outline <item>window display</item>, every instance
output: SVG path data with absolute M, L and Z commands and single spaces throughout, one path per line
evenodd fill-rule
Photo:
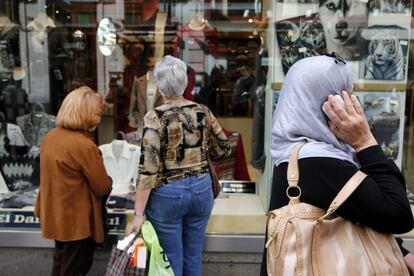
M 130 100 L 130 105 L 128 118 L 130 127 L 137 128 L 142 125 L 144 116 L 148 111 L 152 110 L 163 103 L 163 99 L 156 86 L 155 79 L 153 71 L 147 71 L 147 73 L 139 78 L 135 78 L 132 86 Z
M 394 160 L 398 167 L 402 168 L 403 141 L 404 131 L 404 111 L 406 94 L 405 91 L 381 92 L 362 92 L 354 91 L 355 95 L 357 95 L 362 105 L 369 124 L 378 143 L 382 148 L 387 158 Z
M 226 136 L 229 141 L 231 149 L 231 153 L 228 157 L 216 162 L 215 161 L 216 171 L 217 174 L 221 180 L 241 180 L 250 181 L 250 177 L 248 171 L 244 150 L 241 134 L 237 132 L 224 129 L 223 130 Z
M 368 80 L 381 80 L 390 81 L 394 80 L 399 81 L 406 79 L 406 75 L 408 43 L 408 30 L 407 30 L 396 25 L 387 26 L 381 25 L 374 25 L 364 30 L 363 35 L 369 42 L 366 56 L 363 58 L 361 68 L 362 77 Z
M 319 11 L 320 19 L 326 39 L 326 43 L 328 52 L 335 52 L 347 60 L 358 60 L 363 50 L 361 43 L 365 42 L 361 38 L 361 31 L 367 26 L 368 18 L 368 1 L 352 0 L 346 0 L 341 2 L 329 0 L 319 1 Z
M 15 229 L 21 227 L 39 229 L 38 221 L 33 217 L 33 201 L 37 194 L 39 151 L 43 137 L 54 127 L 56 115 L 63 99 L 73 89 L 86 85 L 103 95 L 109 107 L 95 136 L 96 142 L 100 147 L 108 173 L 115 179 L 114 189 L 107 202 L 108 222 L 112 234 L 122 233 L 126 223 L 133 215 L 134 185 L 139 177 L 136 163 L 139 158 L 142 136 L 142 121 L 145 113 L 164 103 L 155 83 L 153 72 L 155 63 L 167 54 L 181 58 L 187 65 L 188 84 L 184 92 L 185 98 L 208 106 L 224 129 L 231 142 L 232 154 L 225 160 L 214 163 L 225 188 L 217 199 L 207 232 L 217 234 L 242 234 L 264 235 L 273 165 L 269 157 L 270 123 L 275 103 L 286 73 L 294 62 L 306 57 L 334 52 L 352 64 L 354 79 L 354 90 L 363 105 L 370 124 L 385 153 L 405 172 L 408 189 L 414 189 L 413 136 L 412 58 L 411 45 L 411 1 L 355 0 L 338 1 L 288 0 L 231 1 L 189 0 L 182 1 L 136 0 L 97 1 L 43 0 L 29 1 L 5 0 L 0 3 L 0 227 Z M 242 229 L 234 229 L 234 223 L 247 225 Z
M 277 36 L 284 73 L 286 74 L 290 67 L 297 61 L 303 58 L 325 53 L 326 51 L 326 44 L 323 29 L 318 15 L 314 14 L 313 15 L 296 17 L 281 21 L 276 23 L 275 29 L 276 29 Z
M 70 91 L 83 85 L 89 86 L 103 95 L 109 107 L 103 122 L 95 136 L 97 143 L 100 147 L 107 171 L 114 180 L 114 188 L 106 204 L 108 211 L 108 223 L 112 233 L 120 233 L 133 212 L 134 191 L 138 176 L 138 164 L 142 135 L 142 121 L 145 113 L 162 104 L 163 100 L 154 81 L 153 69 L 156 62 L 168 53 L 180 58 L 187 64 L 188 84 L 184 94 L 185 98 L 207 105 L 219 121 L 230 119 L 225 131 L 232 143 L 232 153 L 230 157 L 217 165 L 222 180 L 232 187 L 242 180 L 248 189 L 228 190 L 235 195 L 245 192 L 257 200 L 256 174 L 262 174 L 251 165 L 251 128 L 255 102 L 261 106 L 260 114 L 264 119 L 266 78 L 268 65 L 265 29 L 254 23 L 262 21 L 261 1 L 248 2 L 244 1 L 242 5 L 229 3 L 213 4 L 208 1 L 123 1 L 59 1 L 45 0 L 29 1 L 6 0 L 0 2 L 0 177 L 0 227 L 12 228 L 21 227 L 38 229 L 39 225 L 32 212 L 39 181 L 39 153 L 43 138 L 55 125 L 55 117 L 64 98 Z M 261 130 L 255 140 L 260 146 L 256 148 L 255 159 L 264 160 L 264 123 L 257 118 L 256 126 Z M 224 204 L 234 205 L 232 195 L 219 198 Z
M 34 103 L 31 113 L 20 116 L 16 118 L 17 125 L 22 129 L 25 139 L 29 144 L 34 146 L 39 147 L 44 137 L 49 131 L 55 127 L 56 117 L 45 112 L 43 105 Z M 35 110 L 35 108 L 40 108 L 40 111 Z

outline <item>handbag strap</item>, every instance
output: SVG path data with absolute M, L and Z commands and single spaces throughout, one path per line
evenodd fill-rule
M 298 185 L 299 179 L 299 171 L 298 158 L 300 149 L 305 145 L 305 142 L 299 142 L 294 148 L 290 156 L 288 165 L 287 174 L 287 178 L 289 186 L 286 191 L 287 196 L 289 197 L 291 201 L 290 204 L 299 202 L 299 199 L 301 195 L 301 190 Z M 318 219 L 322 220 L 333 214 L 349 197 L 368 175 L 359 170 L 347 181 L 347 182 L 337 195 L 333 200 L 328 209 L 325 215 Z M 298 188 L 298 195 L 293 196 L 288 192 L 293 188 Z
M 141 230 L 134 232 L 134 235 L 132 239 L 127 245 L 124 249 L 124 251 L 128 251 L 129 248 L 132 247 L 135 242 L 140 235 L 141 234 Z
M 359 170 L 348 180 L 348 181 L 333 200 L 328 209 L 325 215 L 318 219 L 322 220 L 331 215 L 343 204 L 362 182 L 367 176 L 366 174 Z
M 298 157 L 300 149 L 306 144 L 302 142 L 296 145 L 292 151 L 292 152 L 289 159 L 287 171 L 287 178 L 289 185 L 289 187 L 298 187 L 299 175 Z
M 299 175 L 298 157 L 300 149 L 306 144 L 302 142 L 296 145 L 292 151 L 291 155 L 290 155 L 288 164 L 287 173 L 287 178 L 289 186 L 286 190 L 286 194 L 287 196 L 290 200 L 289 204 L 295 204 L 300 202 L 301 190 L 299 186 L 298 187 Z M 293 188 L 296 188 L 298 192 L 295 196 L 290 194 L 290 190 Z

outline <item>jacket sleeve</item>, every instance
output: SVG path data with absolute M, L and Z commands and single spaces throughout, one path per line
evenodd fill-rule
M 404 233 L 410 231 L 414 225 L 413 215 L 411 209 L 406 193 L 406 189 L 404 177 L 398 168 L 392 160 L 387 160 L 380 146 L 373 146 L 363 150 L 357 154 L 357 158 L 361 166 L 360 170 L 369 175 L 346 201 L 337 209 L 336 213 L 341 216 L 357 223 L 368 226 L 378 231 L 388 233 Z M 330 158 L 329 163 L 323 164 L 313 158 L 309 158 L 308 165 L 303 165 L 304 174 L 308 176 L 305 200 L 313 203 L 326 210 L 333 199 L 349 179 L 358 169 L 352 164 L 338 159 Z M 316 181 L 320 182 L 319 188 L 316 187 Z M 312 159 L 313 164 L 310 164 L 310 159 Z
M 155 187 L 157 180 L 158 174 L 160 167 L 160 149 L 161 145 L 160 138 L 160 129 L 161 125 L 155 111 L 150 111 L 144 116 L 143 136 L 141 144 L 141 152 L 139 168 L 139 178 L 138 182 L 137 189 L 141 190 L 144 189 L 151 189 Z
M 223 130 L 218 121 L 213 114 L 209 111 L 212 122 L 210 137 L 209 142 L 210 140 L 209 149 L 209 153 L 212 160 L 215 160 L 227 157 L 231 154 L 231 146 Z
M 90 145 L 87 145 L 81 154 L 82 158 L 81 163 L 81 169 L 83 174 L 87 180 L 93 192 L 98 196 L 102 196 L 110 194 L 112 187 L 112 180 L 107 174 L 104 165 L 102 155 L 99 149 L 96 145 L 91 143 Z

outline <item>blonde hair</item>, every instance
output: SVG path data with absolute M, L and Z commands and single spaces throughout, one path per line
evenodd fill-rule
M 106 107 L 106 105 L 101 95 L 97 93 L 87 86 L 83 86 L 74 90 L 67 95 L 62 104 L 57 115 L 56 122 L 56 126 L 69 129 L 83 131 L 90 131 L 96 128 L 100 122 Z

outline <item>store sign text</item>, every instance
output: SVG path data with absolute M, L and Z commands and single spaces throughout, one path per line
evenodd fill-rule
M 1 214 L 0 217 L 0 223 L 14 223 L 18 224 L 23 223 L 34 224 L 39 224 L 40 222 L 39 218 L 38 218 L 34 216 L 27 216 L 20 214 L 13 215 L 9 214 Z
M 35 216 L 34 215 L 33 211 L 5 211 L 0 211 L 0 228 L 31 228 L 40 229 L 40 219 Z M 110 233 L 123 233 L 128 220 L 126 213 L 109 213 L 107 217 L 107 223 L 108 229 Z

